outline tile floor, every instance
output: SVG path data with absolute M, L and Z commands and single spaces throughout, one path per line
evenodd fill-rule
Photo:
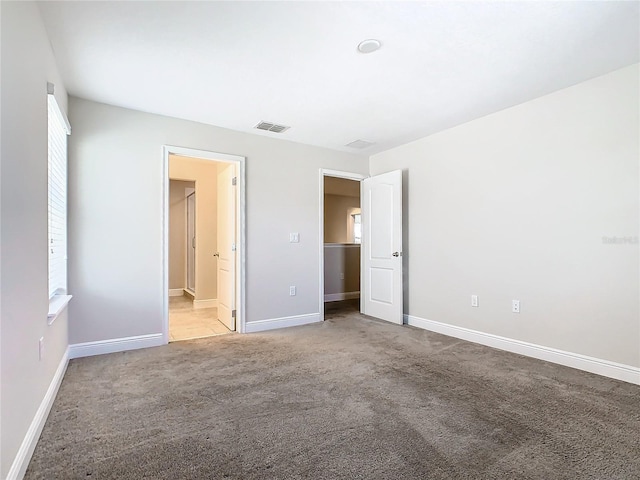
M 217 320 L 217 308 L 208 308 L 194 309 L 191 299 L 186 296 L 180 296 L 178 297 L 169 297 L 169 341 L 177 341 L 233 333 Z

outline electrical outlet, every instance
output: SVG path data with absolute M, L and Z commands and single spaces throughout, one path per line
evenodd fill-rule
M 471 298 L 471 306 L 474 307 L 478 307 L 478 296 L 476 295 L 472 295 Z
M 512 312 L 515 313 L 520 313 L 520 304 L 519 300 L 512 300 Z
M 296 287 L 294 286 L 290 286 L 289 295 L 291 296 L 295 296 L 296 294 Z
M 344 273 L 340 273 L 340 279 L 343 280 L 344 280 Z
M 298 243 L 300 242 L 300 238 L 299 233 L 295 232 L 297 233 L 290 233 L 289 239 L 290 243 Z
M 38 343 L 39 351 L 38 349 L 39 356 L 39 360 L 42 360 L 44 356 L 44 337 L 41 337 L 39 340 L 39 345 Z

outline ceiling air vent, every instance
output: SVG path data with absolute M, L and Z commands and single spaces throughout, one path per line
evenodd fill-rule
M 272 123 L 263 121 L 260 122 L 260 123 L 255 126 L 255 128 L 276 133 L 281 133 L 285 131 L 290 128 L 289 126 L 285 126 Z
M 374 142 L 371 142 L 363 140 L 357 140 L 345 145 L 348 147 L 360 149 L 363 149 L 371 146 L 374 145 Z

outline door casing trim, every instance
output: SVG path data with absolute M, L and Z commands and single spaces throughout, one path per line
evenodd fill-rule
M 162 276 L 163 320 L 162 332 L 164 345 L 169 342 L 169 215 L 169 158 L 171 154 L 182 156 L 227 163 L 233 163 L 237 165 L 238 187 L 236 191 L 236 238 L 239 239 L 236 258 L 236 272 L 240 272 L 236 277 L 236 332 L 245 333 L 246 327 L 246 157 L 235 155 L 163 144 L 162 149 Z

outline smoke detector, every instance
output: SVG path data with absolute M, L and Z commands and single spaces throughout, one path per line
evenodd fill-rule
M 254 128 L 266 131 L 274 132 L 275 133 L 281 133 L 289 129 L 291 127 L 287 126 L 280 125 L 270 122 L 260 121 Z
M 368 39 L 363 41 L 359 44 L 357 48 L 359 52 L 366 54 L 371 53 L 381 48 L 381 42 L 376 39 Z

